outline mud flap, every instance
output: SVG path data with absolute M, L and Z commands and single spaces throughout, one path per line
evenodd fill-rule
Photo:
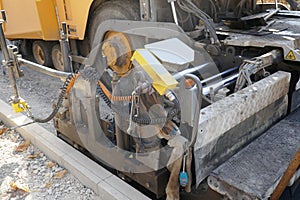
M 260 135 L 273 124 L 286 115 L 288 103 L 287 95 L 289 87 L 290 74 L 285 72 L 280 71 L 246 88 L 223 99 L 201 110 L 197 139 L 194 150 L 197 187 L 209 174 L 209 173 L 233 155 L 252 140 Z

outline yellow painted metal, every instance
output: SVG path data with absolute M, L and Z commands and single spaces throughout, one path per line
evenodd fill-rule
M 60 23 L 61 22 L 66 22 L 69 27 L 69 32 L 70 38 L 75 39 L 83 40 L 84 38 L 87 25 L 88 17 L 90 8 L 93 1 L 94 0 L 63 0 L 65 1 L 59 0 L 53 0 L 57 6 L 58 14 Z
M 135 62 L 144 69 L 149 76 L 152 80 L 152 85 L 155 90 L 161 95 L 165 94 L 165 93 L 168 89 L 172 89 L 175 88 L 178 83 L 173 77 L 165 68 L 156 58 L 151 52 L 145 49 L 137 49 L 131 59 L 135 64 Z
M 83 40 L 85 35 L 89 12 L 89 10 L 93 0 L 86 0 L 82 1 L 76 0 L 9 0 L 0 0 L 1 9 L 6 10 L 8 23 L 5 26 L 5 33 L 8 39 L 32 39 L 55 40 L 59 40 L 59 25 L 62 22 L 66 22 L 70 31 L 70 38 Z
M 5 26 L 5 33 L 8 39 L 33 39 L 56 40 L 59 38 L 58 26 L 55 13 L 54 4 L 52 0 L 2 0 L 1 5 L 2 9 L 6 10 L 8 23 Z
M 39 18 L 40 22 L 41 29 L 43 34 L 43 39 L 46 40 L 51 40 L 56 39 L 56 41 L 59 37 L 58 21 L 57 20 L 55 10 L 55 6 L 53 1 L 51 0 L 36 0 L 36 5 Z
M 13 103 L 11 104 L 14 111 L 15 112 L 17 113 L 26 111 L 27 109 L 28 111 L 28 106 L 26 102 L 22 99 L 20 99 L 19 102 L 15 103 Z
M 102 47 L 102 54 L 106 56 L 108 65 L 112 70 L 116 71 L 119 76 L 123 75 L 129 71 L 131 67 L 131 63 L 130 60 L 132 56 L 132 52 L 131 47 L 129 40 L 125 34 L 118 32 L 110 31 L 106 33 Z

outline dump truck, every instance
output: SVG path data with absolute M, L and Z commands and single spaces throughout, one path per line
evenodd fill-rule
M 300 13 L 296 2 L 291 0 L 282 3 L 278 1 L 230 0 L 207 1 L 199 0 L 130 0 L 88 1 L 82 2 L 69 0 L 63 1 L 9 1 L 1 0 L 1 8 L 6 10 L 2 22 L 5 29 L 0 31 L 1 46 L 4 58 L 3 64 L 9 77 L 13 95 L 9 100 L 15 112 L 23 112 L 31 118 L 33 123 L 43 123 L 52 120 L 60 138 L 77 148 L 86 151 L 95 159 L 126 181 L 136 184 L 152 198 L 181 199 L 212 199 L 213 193 L 215 198 L 244 199 L 299 199 L 299 192 L 300 100 L 299 64 L 300 60 Z M 64 83 L 56 100 L 53 111 L 47 118 L 42 119 L 31 113 L 26 101 L 20 97 L 16 80 L 24 75 L 20 65 L 61 79 Z M 55 70 L 22 58 L 19 54 L 37 45 L 41 56 L 46 59 L 43 49 L 56 46 L 59 39 L 61 67 Z M 4 33 L 9 40 L 21 39 L 21 45 L 7 44 Z M 33 24 L 29 19 L 36 20 Z
M 86 56 L 89 53 L 96 29 L 103 20 L 108 19 L 120 19 L 160 21 L 172 21 L 170 16 L 160 14 L 169 8 L 165 2 L 159 3 L 155 9 L 160 11 L 153 11 L 152 16 L 149 15 L 152 13 L 144 13 L 141 17 L 139 11 L 139 2 L 135 1 L 131 2 L 113 1 L 109 3 L 104 0 L 95 0 L 81 1 L 69 0 L 65 1 L 53 0 L 43 0 L 39 1 L 29 0 L 24 1 L 18 0 L 11 1 L 9 0 L 0 0 L 0 6 L 6 10 L 10 23 L 5 26 L 5 33 L 7 38 L 14 41 L 19 47 L 19 51 L 27 58 L 32 58 L 36 63 L 54 68 L 63 71 L 70 71 L 70 69 L 64 69 L 62 51 L 65 50 L 60 48 L 59 40 L 63 37 L 61 22 L 66 22 L 68 31 L 68 35 L 73 53 Z M 282 0 L 277 2 L 282 8 L 296 10 L 298 5 L 293 0 L 287 1 Z M 258 1 L 258 2 L 271 5 L 274 1 L 272 0 Z M 145 1 L 144 6 L 149 7 L 149 2 Z M 108 34 L 107 37 L 113 37 L 112 34 Z

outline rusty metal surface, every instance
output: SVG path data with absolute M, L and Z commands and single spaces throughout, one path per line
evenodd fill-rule
M 209 173 L 226 160 L 241 148 L 263 132 L 279 119 L 285 115 L 287 107 L 287 98 L 285 97 L 288 91 L 290 74 L 283 72 L 278 72 L 250 86 L 203 109 L 202 108 L 199 124 L 197 139 L 194 150 L 196 171 L 197 185 L 209 175 Z
M 264 134 L 241 151 L 236 154 L 226 162 L 212 172 L 208 179 L 208 182 L 211 188 L 227 196 L 231 199 L 239 199 L 242 197 L 245 199 L 268 199 L 274 191 L 284 173 L 288 168 L 289 164 L 294 157 L 300 146 L 300 136 L 299 132 L 300 128 L 300 122 L 299 118 L 300 114 L 300 110 L 297 111 L 278 123 Z M 279 187 L 285 188 L 285 184 Z M 289 175 L 295 173 L 290 171 Z

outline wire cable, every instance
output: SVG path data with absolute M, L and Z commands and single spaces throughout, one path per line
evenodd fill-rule
M 186 12 L 194 14 L 197 17 L 202 20 L 209 32 L 212 44 L 216 44 L 220 45 L 220 42 L 218 38 L 212 22 L 213 21 L 211 17 L 200 9 L 190 0 L 178 0 L 177 3 L 182 10 Z
M 60 92 L 58 98 L 57 104 L 55 106 L 53 110 L 48 117 L 44 118 L 37 118 L 33 116 L 30 116 L 30 117 L 34 122 L 41 123 L 46 123 L 53 119 L 54 117 L 58 112 L 62 105 L 62 103 L 66 93 L 68 93 L 73 86 L 76 79 L 78 78 L 79 74 L 80 73 L 74 73 L 76 74 L 71 74 L 67 77 L 65 82 L 64 83 L 63 87 L 62 87 Z
M 64 83 L 58 96 L 58 100 L 57 103 L 51 113 L 45 118 L 38 118 L 33 115 L 28 109 L 29 114 L 30 112 L 29 118 L 33 121 L 17 126 L 9 128 L 8 130 L 15 130 L 15 129 L 30 125 L 30 124 L 39 123 L 46 123 L 53 119 L 54 117 L 58 112 L 62 105 L 63 100 L 66 94 L 70 91 L 74 84 L 80 73 L 78 72 L 74 74 L 71 74 L 67 77 L 65 82 Z

